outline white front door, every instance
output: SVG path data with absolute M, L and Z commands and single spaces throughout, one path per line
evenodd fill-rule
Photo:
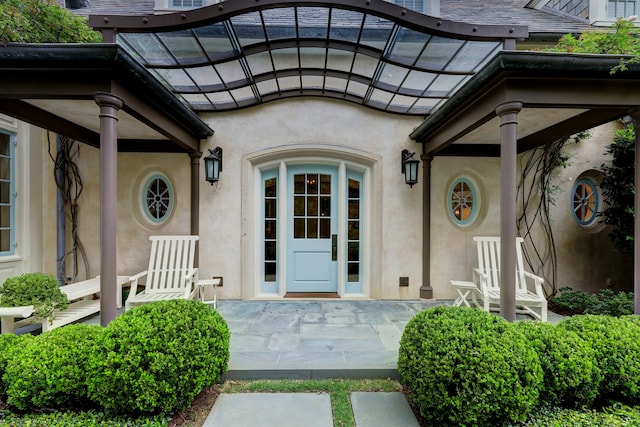
M 301 165 L 288 168 L 287 175 L 287 269 L 286 292 L 337 292 L 338 288 L 337 261 L 338 253 L 337 233 L 338 227 L 337 168 L 329 166 L 315 166 Z

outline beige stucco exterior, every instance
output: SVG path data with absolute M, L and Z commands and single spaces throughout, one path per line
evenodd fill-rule
M 200 277 L 224 276 L 224 284 L 219 296 L 230 299 L 281 298 L 284 293 L 266 294 L 260 292 L 259 267 L 259 178 L 263 166 L 282 167 L 300 162 L 358 167 L 365 176 L 365 259 L 363 276 L 367 281 L 362 292 L 352 295 L 341 290 L 342 298 L 417 299 L 422 281 L 422 201 L 424 177 L 421 170 L 418 184 L 411 188 L 404 184 L 400 168 L 401 149 L 420 152 L 421 147 L 410 140 L 407 135 L 420 123 L 420 118 L 381 113 L 340 101 L 298 98 L 232 112 L 203 115 L 203 119 L 217 132 L 210 139 L 202 142 L 202 151 L 219 146 L 224 149 L 223 168 L 220 181 L 213 186 L 207 185 L 201 169 L 200 196 L 200 236 L 199 257 Z M 431 227 L 431 284 L 434 298 L 447 299 L 456 297 L 449 279 L 469 280 L 477 259 L 472 237 L 476 235 L 498 235 L 500 230 L 500 158 L 436 157 L 432 162 Z M 146 269 L 149 249 L 148 236 L 156 234 L 188 234 L 190 230 L 190 157 L 186 154 L 161 154 L 119 153 L 118 158 L 118 275 L 129 275 Z M 552 180 L 558 187 L 551 213 L 558 254 L 558 287 L 567 286 L 593 291 L 605 286 L 627 289 L 630 283 L 631 261 L 613 250 L 604 226 L 585 231 L 571 217 L 570 196 L 573 182 L 584 172 L 597 169 L 605 162 L 604 147 L 610 142 L 615 123 L 594 130 L 590 139 L 579 144 L 566 145 L 565 150 L 571 154 L 568 166 L 556 168 Z M 15 256 L 0 260 L 0 273 L 3 278 L 31 270 L 56 274 L 56 239 L 55 188 L 46 132 L 4 117 L 1 127 L 17 135 L 16 163 L 18 245 Z M 86 250 L 90 277 L 100 274 L 100 214 L 99 149 L 80 144 L 76 159 L 84 187 L 80 201 L 79 235 Z M 154 225 L 142 215 L 140 190 L 147 178 L 154 172 L 161 172 L 170 180 L 175 198 L 174 210 L 166 224 Z M 457 226 L 447 213 L 447 192 L 453 180 L 460 176 L 469 177 L 478 187 L 480 211 L 476 220 L 466 227 Z M 77 280 L 84 279 L 87 271 L 84 264 L 79 263 Z M 549 266 L 534 265 L 534 270 L 549 276 Z M 409 287 L 399 287 L 399 277 L 409 277 Z M 540 231 L 533 230 L 536 240 L 541 238 Z M 68 263 L 67 276 L 72 274 L 72 265 Z

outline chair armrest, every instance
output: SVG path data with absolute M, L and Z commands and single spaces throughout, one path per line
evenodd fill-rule
M 473 268 L 473 281 L 480 290 L 484 292 L 488 279 L 488 275 L 482 272 L 477 268 Z
M 139 279 L 146 276 L 149 272 L 145 270 L 145 271 L 141 272 L 129 277 L 130 289 L 127 299 L 128 300 L 137 294 L 138 284 Z
M 525 277 L 534 281 L 535 291 L 538 297 L 542 299 L 546 299 L 542 285 L 543 281 L 544 283 L 544 278 L 541 277 L 525 271 L 524 273 Z

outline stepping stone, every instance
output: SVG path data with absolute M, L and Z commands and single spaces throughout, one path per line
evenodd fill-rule
M 356 427 L 420 427 L 404 395 L 399 392 L 355 392 L 351 394 L 351 401 L 354 414 Z
M 330 398 L 328 394 L 311 393 L 239 393 L 235 394 L 221 394 L 217 399 L 210 413 L 202 427 L 301 427 L 333 427 L 333 419 Z

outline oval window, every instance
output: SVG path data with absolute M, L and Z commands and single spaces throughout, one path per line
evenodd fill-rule
M 168 219 L 173 209 L 174 201 L 173 190 L 169 181 L 163 174 L 155 174 L 150 176 L 144 185 L 142 193 L 142 205 L 147 219 L 156 224 L 162 223 Z
M 476 219 L 479 209 L 479 199 L 476 187 L 472 181 L 465 177 L 461 177 L 454 180 L 449 189 L 447 198 L 448 202 L 448 211 L 451 218 L 457 225 L 466 226 L 471 224 Z
M 600 198 L 598 191 L 598 187 L 595 181 L 589 177 L 581 177 L 573 185 L 571 206 L 574 219 L 582 226 L 588 226 L 594 223 L 599 209 Z

